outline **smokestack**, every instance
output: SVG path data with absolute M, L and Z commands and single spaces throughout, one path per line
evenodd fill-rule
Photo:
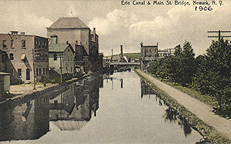
M 121 45 L 121 62 L 123 59 L 123 45 Z
M 93 30 L 93 34 L 96 34 L 96 31 L 94 27 Z

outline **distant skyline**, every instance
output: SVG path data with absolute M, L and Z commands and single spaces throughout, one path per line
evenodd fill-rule
M 99 52 L 103 52 L 106 55 L 111 55 L 111 49 L 113 49 L 114 54 L 118 54 L 120 51 L 120 45 L 124 45 L 124 52 L 140 52 L 140 41 L 145 45 L 154 45 L 159 44 L 159 49 L 172 48 L 179 44 L 183 45 L 185 40 L 190 41 L 196 54 L 196 55 L 203 54 L 211 43 L 212 39 L 208 38 L 207 30 L 231 30 L 231 0 L 223 0 L 223 6 L 212 6 L 213 10 L 209 12 L 205 12 L 195 11 L 195 5 L 186 6 L 148 5 L 121 5 L 121 0 L 67 0 L 69 1 L 53 0 L 2 0 L 0 3 L 1 20 L 0 25 L 0 33 L 8 33 L 9 31 L 16 30 L 31 34 L 47 37 L 46 27 L 48 27 L 60 17 L 78 17 L 88 26 L 92 29 L 95 27 L 100 41 L 100 47 Z M 130 0 L 131 3 L 134 0 Z M 207 0 L 210 2 L 213 0 Z

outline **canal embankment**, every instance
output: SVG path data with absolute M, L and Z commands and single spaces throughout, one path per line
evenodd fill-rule
M 34 89 L 34 87 L 29 84 L 21 85 L 12 85 L 10 88 L 10 97 L 9 97 L 4 100 L 0 102 L 0 106 L 2 104 L 6 104 L 12 102 L 17 101 L 17 103 L 20 103 L 20 101 L 31 100 L 39 96 L 43 96 L 47 95 L 51 96 L 53 95 L 57 95 L 62 92 L 63 92 L 68 89 L 68 85 L 72 83 L 85 78 L 93 74 L 86 74 L 78 78 L 73 78 L 64 82 L 61 84 L 47 84 L 46 86 L 42 85 L 36 85 L 36 89 Z
M 138 69 L 136 71 L 155 91 L 169 106 L 177 110 L 181 116 L 182 115 L 189 123 L 189 124 L 203 135 L 209 139 L 212 143 L 230 143 L 231 137 L 231 121 L 219 116 L 214 114 L 213 112 L 213 108 L 203 103 L 187 94 L 176 89 L 160 81 L 146 73 Z

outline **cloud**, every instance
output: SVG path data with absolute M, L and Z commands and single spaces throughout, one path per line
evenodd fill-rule
M 121 32 L 128 30 L 129 26 L 133 23 L 137 21 L 137 19 L 135 15 L 133 14 L 129 14 L 128 12 L 117 9 L 116 9 L 111 12 L 107 14 L 105 18 L 98 18 L 100 17 L 93 18 L 93 20 L 89 22 L 89 27 L 91 28 L 95 27 L 97 28 L 97 32 L 101 35 L 109 35 L 114 33 Z
M 28 34 L 34 34 L 44 36 L 46 36 L 46 27 L 49 27 L 53 22 L 50 20 L 44 17 L 38 17 L 33 14 L 26 14 L 22 17 L 18 17 L 17 15 L 12 15 L 7 18 L 3 23 L 0 23 L 0 31 L 2 31 L 5 33 L 6 33 L 12 30 L 16 30 L 25 32 Z M 7 26 L 10 22 L 11 25 Z M 7 29 L 9 31 L 4 31 Z
M 7 33 L 10 31 L 15 30 L 23 32 L 26 32 L 26 34 L 31 34 L 35 35 L 46 36 L 46 27 L 48 27 L 53 23 L 50 19 L 45 17 L 46 16 L 39 16 L 34 14 L 27 11 L 20 10 L 19 7 L 21 6 L 20 3 L 14 3 L 9 6 L 5 7 L 3 6 L 1 10 L 0 9 L 1 14 L 0 17 L 1 21 L 0 26 L 0 32 L 3 33 Z M 26 9 L 27 9 L 26 5 L 25 8 Z
M 195 11 L 193 5 L 189 6 L 149 6 L 122 6 L 120 1 L 100 1 L 96 0 L 92 1 L 86 1 L 79 0 L 75 1 L 0 1 L 1 8 L 0 11 L 1 14 L 0 33 L 6 33 L 12 30 L 24 31 L 28 34 L 32 34 L 46 36 L 46 27 L 48 27 L 60 17 L 71 16 L 77 16 L 86 24 L 91 28 L 95 27 L 100 41 L 100 51 L 106 54 L 111 54 L 111 49 L 114 49 L 114 53 L 118 53 L 120 50 L 120 44 L 124 45 L 124 52 L 140 52 L 140 42 L 142 42 L 149 45 L 159 43 L 159 48 L 167 48 L 174 47 L 178 44 L 182 44 L 186 40 L 191 41 L 195 52 L 202 53 L 206 50 L 211 42 L 211 39 L 207 38 L 208 34 L 207 33 L 208 30 L 231 30 L 231 8 L 230 10 L 231 1 L 223 1 L 224 5 L 222 6 L 213 6 L 213 11 L 205 12 Z

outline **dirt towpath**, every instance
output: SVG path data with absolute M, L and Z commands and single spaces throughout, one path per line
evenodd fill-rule
M 226 134 L 229 138 L 231 141 L 231 121 L 217 115 L 216 115 L 212 112 L 213 108 L 192 97 L 191 96 L 172 87 L 162 82 L 147 74 L 140 70 L 137 70 L 137 72 L 153 83 L 162 90 L 166 92 L 172 97 L 175 99 L 182 105 L 197 116 L 203 121 L 209 125 L 213 127 L 219 132 Z

